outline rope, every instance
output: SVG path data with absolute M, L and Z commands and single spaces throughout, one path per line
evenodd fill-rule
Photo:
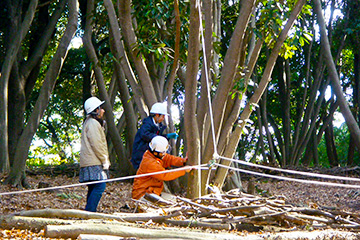
M 201 16 L 202 16 L 201 12 L 200 3 L 198 3 L 199 5 L 198 10 L 199 8 L 199 13 L 200 29 L 202 45 L 204 62 L 205 77 L 207 85 L 207 94 L 209 109 L 209 115 L 211 123 L 211 130 L 213 141 L 214 153 L 214 157 L 217 158 L 218 156 L 217 148 L 216 144 L 216 140 L 214 123 L 212 107 L 211 100 L 210 87 L 210 83 L 208 73 L 207 59 L 206 54 L 205 40 L 204 35 L 204 30 L 202 24 L 202 20 Z
M 24 190 L 20 191 L 8 192 L 0 193 L 0 197 L 3 196 L 8 195 L 12 195 L 26 193 L 42 191 L 53 190 L 67 188 L 75 187 L 93 184 L 96 183 L 104 183 L 117 181 L 121 181 L 130 179 L 143 177 L 161 174 L 170 172 L 174 172 L 196 168 L 203 169 L 206 164 L 202 164 L 204 165 L 188 166 L 182 167 L 174 169 L 151 173 L 142 174 L 116 178 L 104 180 L 90 182 L 74 184 L 59 186 L 43 188 L 35 189 Z
M 324 182 L 311 180 L 307 180 L 292 178 L 279 176 L 267 174 L 260 173 L 242 169 L 232 167 L 216 163 L 215 164 L 215 165 L 226 168 L 231 170 L 238 171 L 244 173 L 256 175 L 264 177 L 277 179 L 282 180 L 297 182 L 301 183 L 312 184 L 322 185 L 329 186 L 337 187 L 352 188 L 359 188 L 360 190 L 360 185 L 342 184 L 338 183 Z
M 244 165 L 250 166 L 252 167 L 256 167 L 264 169 L 276 171 L 283 172 L 291 174 L 305 175 L 306 176 L 331 179 L 340 180 L 355 181 L 360 182 L 360 179 L 358 178 L 347 177 L 322 174 L 307 172 L 292 170 L 278 168 L 267 166 L 251 163 L 247 162 L 243 160 L 238 160 L 221 156 L 220 157 L 220 158 L 234 162 Z

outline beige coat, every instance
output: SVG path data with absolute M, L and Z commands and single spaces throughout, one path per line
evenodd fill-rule
M 106 138 L 104 130 L 98 121 L 92 117 L 88 117 L 83 124 L 83 128 L 81 138 L 80 161 L 80 167 L 84 167 L 98 165 L 102 165 L 105 163 L 109 163 L 109 156 Z

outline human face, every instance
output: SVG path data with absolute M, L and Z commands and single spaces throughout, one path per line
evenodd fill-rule
M 100 119 L 103 119 L 104 117 L 105 110 L 104 109 L 100 107 L 100 108 L 97 109 L 98 116 L 96 116 Z
M 156 157 L 162 159 L 166 154 L 166 152 L 156 152 L 155 150 L 154 155 Z
M 154 118 L 156 123 L 162 123 L 160 122 L 164 121 L 165 117 L 165 115 L 157 114 L 155 114 Z

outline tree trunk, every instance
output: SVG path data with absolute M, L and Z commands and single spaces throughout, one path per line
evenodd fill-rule
M 238 70 L 240 58 L 243 48 L 245 34 L 255 2 L 254 0 L 241 1 L 241 8 L 233 34 L 231 38 L 230 44 L 225 56 L 224 62 L 218 87 L 212 102 L 213 118 L 214 130 L 209 131 L 208 137 L 203 139 L 206 141 L 204 145 L 204 153 L 201 158 L 203 163 L 207 163 L 214 158 L 213 154 L 219 152 L 214 148 L 217 146 L 221 131 L 221 127 L 223 126 L 225 109 L 227 109 L 227 103 L 233 84 L 234 79 Z M 205 185 L 208 178 L 209 171 L 203 171 L 201 180 L 202 186 L 202 190 L 205 191 Z M 233 148 L 233 154 L 237 148 Z M 206 124 L 210 124 L 209 120 Z M 238 141 L 238 139 L 234 141 Z
M 125 116 L 126 126 L 126 137 L 127 141 L 126 142 L 128 151 L 126 155 L 124 152 L 125 159 L 131 159 L 131 154 L 133 147 L 133 141 L 135 137 L 137 130 L 137 120 L 138 118 L 135 112 L 133 101 L 130 94 L 128 87 L 126 83 L 125 75 L 118 61 L 114 61 L 114 65 L 116 82 L 119 86 L 118 89 L 120 96 L 121 101 L 124 109 L 123 115 Z M 113 37 L 110 38 L 111 51 L 114 52 L 115 45 L 119 44 L 115 42 Z M 115 52 L 113 56 L 118 56 Z M 118 145 L 114 147 L 119 147 Z
M 341 87 L 339 78 L 331 52 L 330 48 L 329 41 L 326 34 L 326 28 L 322 11 L 321 4 L 321 0 L 314 0 L 315 12 L 317 16 L 318 23 L 320 28 L 321 42 L 322 49 L 325 56 L 325 61 L 328 68 L 329 74 L 335 94 L 339 103 L 340 110 L 344 117 L 350 132 L 354 137 L 354 141 L 357 149 L 360 149 L 360 130 L 358 125 L 353 115 L 352 114 L 346 99 L 345 100 L 344 94 Z
M 19 140 L 16 151 L 14 161 L 14 166 L 18 166 L 16 168 L 12 168 L 6 182 L 16 186 L 20 185 L 25 175 L 25 170 L 28 153 L 33 137 L 39 125 L 40 121 L 47 106 L 58 76 L 60 72 L 68 51 L 68 47 L 72 38 L 74 35 L 77 27 L 78 5 L 76 0 L 68 0 L 69 16 L 68 24 L 60 42 L 57 50 L 50 64 L 49 69 L 46 75 L 36 103 L 27 123 L 26 127 Z
M 258 142 L 261 154 L 263 158 L 263 162 L 266 163 L 267 158 L 266 156 L 264 140 L 263 128 L 263 124 L 261 111 L 260 107 L 256 109 L 256 113 L 258 117 L 259 136 Z M 261 103 L 261 100 L 260 101 Z
M 353 86 L 354 90 L 353 99 L 353 106 L 354 115 L 357 120 L 358 124 L 360 121 L 360 50 L 358 48 L 353 50 L 356 51 L 354 55 L 354 82 Z M 348 166 L 350 166 L 354 165 L 354 161 L 355 149 L 353 136 L 351 133 L 350 136 L 347 161 Z
M 199 26 L 200 26 L 199 6 L 197 1 L 190 1 L 190 27 L 189 38 L 188 53 L 186 74 L 185 91 L 184 124 L 187 144 L 189 163 L 191 165 L 196 165 L 201 164 L 200 151 L 200 139 L 198 127 L 196 119 L 197 83 L 197 79 L 199 62 L 200 40 Z M 187 194 L 189 198 L 193 198 L 201 196 L 201 186 L 199 180 L 201 176 L 201 170 L 193 171 L 189 174 L 188 182 L 194 184 L 189 184 Z
M 38 0 L 32 0 L 29 4 L 28 9 L 22 22 L 21 21 L 21 14 L 20 14 L 22 6 L 18 6 L 16 1 L 6 1 L 9 8 L 9 15 L 11 26 L 9 27 L 10 33 L 9 41 L 10 43 L 7 47 L 6 55 L 5 60 L 2 64 L 0 76 L 0 145 L 0 172 L 8 172 L 10 167 L 8 145 L 8 90 L 10 74 L 12 69 L 22 42 L 26 35 L 34 18 L 36 9 L 37 8 Z
M 119 17 L 125 43 L 129 51 L 130 58 L 133 60 L 135 67 L 139 76 L 141 88 L 145 98 L 146 104 L 151 107 L 154 103 L 163 99 L 157 99 L 153 84 L 150 78 L 150 76 L 142 55 L 139 51 L 133 48 L 137 43 L 136 35 L 132 26 L 131 7 L 131 0 L 124 0 L 119 2 L 119 8 L 120 12 Z
M 172 113 L 171 108 L 173 97 L 172 98 L 173 92 L 173 88 L 177 71 L 178 71 L 179 66 L 180 48 L 181 28 L 181 24 L 179 8 L 179 0 L 174 0 L 174 7 L 175 23 L 176 35 L 175 37 L 174 56 L 173 62 L 167 83 L 166 89 L 167 95 L 167 110 L 169 114 L 169 132 L 175 132 L 174 121 L 173 123 L 172 117 Z M 172 147 L 172 155 L 178 155 L 176 146 L 175 145 L 175 140 L 171 140 L 170 143 Z
M 29 103 L 30 95 L 39 76 L 41 62 L 50 40 L 54 35 L 54 31 L 57 23 L 65 7 L 67 0 L 62 0 L 57 6 L 50 19 L 48 5 L 39 8 L 37 17 L 34 21 L 33 25 L 35 24 L 36 28 L 32 29 L 30 36 L 29 50 L 26 61 L 16 61 L 14 64 L 11 76 L 11 80 L 9 86 L 9 92 L 12 92 L 9 96 L 8 103 L 9 109 L 13 109 L 8 112 L 10 121 L 9 122 L 9 141 L 8 139 L 9 147 L 9 158 L 11 165 L 14 161 L 15 151 L 16 153 L 17 144 L 26 124 L 25 118 L 25 111 L 26 107 Z M 19 51 L 19 59 L 25 59 L 23 51 Z
M 329 124 L 325 130 L 325 138 L 327 155 L 329 160 L 330 167 L 336 167 L 339 165 L 336 148 L 334 140 L 334 136 L 333 125 L 331 124 Z
M 116 127 L 114 119 L 112 106 L 105 86 L 104 79 L 100 65 L 93 45 L 91 35 L 92 37 L 92 26 L 91 15 L 89 14 L 87 15 L 86 24 L 84 37 L 83 39 L 85 48 L 88 55 L 93 64 L 94 68 L 95 77 L 101 98 L 105 101 L 104 106 L 105 104 L 105 114 L 107 121 L 109 129 L 109 133 L 113 144 L 114 144 L 114 148 L 117 154 L 118 158 L 122 160 L 122 163 L 127 166 L 126 168 L 128 171 L 120 174 L 129 174 L 129 170 L 133 169 L 129 159 L 121 159 L 122 154 L 119 146 L 123 144 L 122 140 Z M 93 11 L 94 5 L 94 1 L 89 1 L 87 7 L 87 14 Z
M 298 16 L 302 8 L 306 1 L 304 0 L 299 0 L 293 10 L 287 22 L 279 36 L 269 57 L 267 63 L 264 73 L 258 87 L 250 99 L 245 108 L 241 114 L 239 124 L 232 133 L 229 138 L 229 143 L 224 153 L 224 157 L 233 157 L 241 135 L 243 127 L 245 126 L 245 121 L 249 118 L 254 106 L 258 103 L 270 80 L 271 75 L 277 58 L 281 47 L 286 38 L 288 33 Z M 224 168 L 220 168 L 217 172 L 216 177 L 214 184 L 218 186 L 222 186 L 226 177 L 228 170 Z M 221 163 L 228 166 L 229 166 L 231 162 L 226 160 Z M 228 48 L 232 51 L 234 49 Z
M 78 224 L 76 225 L 64 225 L 60 226 L 56 225 L 48 225 L 45 230 L 45 237 L 54 238 L 70 238 L 75 239 L 81 234 L 88 234 L 111 235 L 125 237 L 134 237 L 142 239 L 149 238 L 162 239 L 160 238 L 173 239 L 182 239 L 205 240 L 212 239 L 216 240 L 227 239 L 242 239 L 242 237 L 228 234 L 214 234 L 201 232 L 178 230 L 172 229 L 171 231 L 167 229 L 163 230 L 157 229 L 152 229 L 140 228 L 129 226 L 112 225 L 94 224 Z
M 269 127 L 268 119 L 267 104 L 267 91 L 265 91 L 262 99 L 260 102 L 260 113 L 262 117 L 262 121 L 268 144 L 268 147 L 269 151 L 266 155 L 266 159 L 264 159 L 266 163 L 268 160 L 268 164 L 270 164 L 270 166 L 274 166 L 278 165 L 275 162 L 275 154 L 274 143 Z
M 136 97 L 134 99 L 136 103 L 137 108 L 140 113 L 141 118 L 145 118 L 147 115 L 147 108 L 144 102 L 144 98 L 143 94 L 144 94 L 136 78 L 130 63 L 126 52 L 124 48 L 121 34 L 120 29 L 114 7 L 112 1 L 104 1 L 104 4 L 107 9 L 108 13 L 110 26 L 112 34 L 114 38 L 114 43 L 113 47 L 115 56 L 119 63 Z

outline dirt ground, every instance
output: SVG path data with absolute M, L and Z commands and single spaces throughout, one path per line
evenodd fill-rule
M 325 208 L 342 210 L 360 214 L 360 189 L 355 189 L 323 186 L 281 181 L 252 179 L 255 189 L 255 194 L 267 196 L 280 195 L 284 196 L 288 204 L 296 206 L 320 206 Z M 85 186 L 68 188 L 59 190 L 25 193 L 0 196 L 0 210 L 1 214 L 6 215 L 26 210 L 51 208 L 64 209 L 84 209 L 87 190 Z M 124 182 L 114 182 L 108 183 L 104 194 L 98 208 L 99 212 L 105 213 L 128 212 L 130 211 L 128 207 L 131 202 L 131 191 L 132 185 L 130 181 Z M 67 185 L 78 183 L 78 177 L 73 177 L 61 176 L 51 177 L 44 175 L 37 175 L 35 176 L 28 176 L 28 180 L 32 188 Z M 0 239 L 23 239 L 17 236 L 28 236 L 27 239 L 41 239 L 41 234 L 17 230 L 7 231 L 0 229 Z M 0 192 L 15 192 L 20 190 L 6 185 L 0 184 Z M 244 189 L 247 189 L 248 181 L 244 180 L 243 183 Z

